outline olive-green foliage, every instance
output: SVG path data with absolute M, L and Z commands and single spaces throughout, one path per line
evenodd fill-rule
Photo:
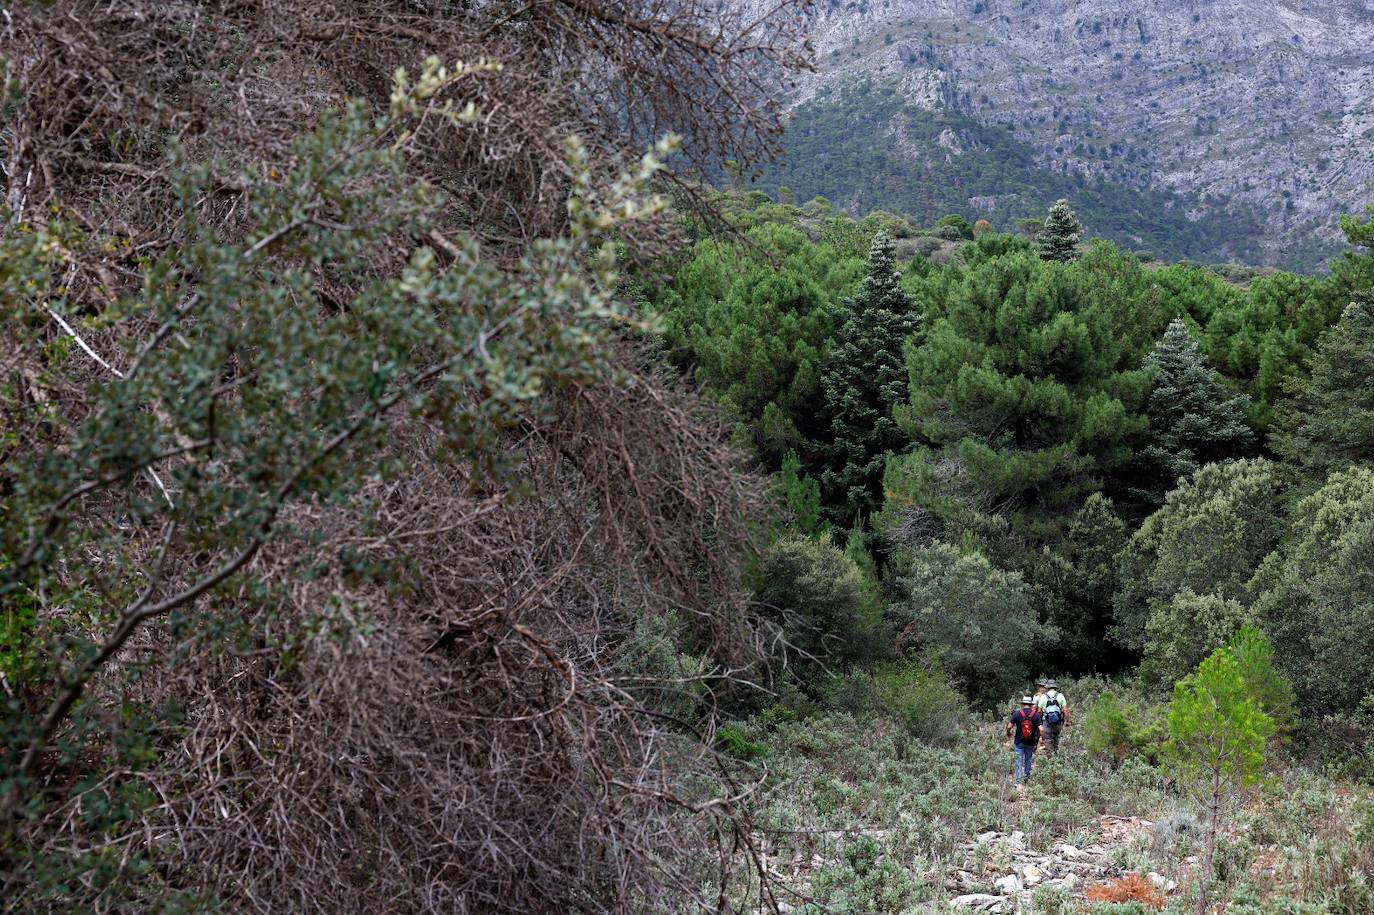
M 1344 310 L 1338 323 L 1321 338 L 1309 377 L 1294 385 L 1296 397 L 1286 408 L 1279 429 L 1272 438 L 1273 447 L 1291 461 L 1301 464 L 1318 476 L 1331 469 L 1355 463 L 1368 465 L 1374 461 L 1374 296 L 1353 301 Z
M 859 223 L 864 230 L 871 232 L 873 236 L 880 234 L 886 234 L 896 239 L 909 238 L 916 234 L 916 230 L 907 219 L 895 214 L 880 210 L 876 210 L 865 215 Z
M 896 720 L 910 737 L 930 743 L 950 744 L 959 738 L 970 715 L 962 694 L 945 671 L 936 653 L 918 659 L 907 658 L 881 665 L 874 673 L 874 700 L 881 713 Z
M 1334 474 L 1325 485 L 1299 502 L 1294 509 L 1291 534 L 1254 578 L 1256 620 L 1281 648 L 1279 665 L 1292 678 L 1304 718 L 1348 711 L 1374 690 L 1374 626 L 1370 623 L 1374 597 L 1374 470 L 1357 466 Z
M 956 230 L 958 238 L 970 241 L 974 239 L 973 225 L 964 216 L 957 214 L 947 214 L 939 219 L 936 225 L 939 229 L 950 228 Z
M 1206 466 L 1167 496 L 1164 506 L 1144 521 L 1120 556 L 1121 589 L 1116 596 L 1115 638 L 1135 650 L 1146 649 L 1148 624 L 1158 612 L 1165 619 L 1187 609 L 1173 606 L 1174 598 L 1186 591 L 1233 601 L 1248 601 L 1249 583 L 1257 568 L 1274 547 L 1284 528 L 1279 501 L 1283 488 L 1282 468 L 1266 459 L 1252 459 Z M 1166 632 L 1192 640 L 1194 636 L 1161 622 L 1155 634 L 1162 639 Z M 1229 634 L 1229 630 L 1214 634 L 1218 640 L 1210 648 L 1218 647 Z
M 825 464 L 820 479 L 828 516 L 839 526 L 850 527 L 870 516 L 881 504 L 881 480 L 887 457 L 902 448 L 906 440 L 893 419 L 893 408 L 906 399 L 906 373 L 902 355 L 904 343 L 918 326 L 911 301 L 899 284 L 900 276 L 895 269 L 893 243 L 890 236 L 882 232 L 875 237 L 870 251 L 868 270 L 856 295 L 834 313 L 838 328 L 822 367 L 821 381 L 821 411 L 828 424 L 823 440 L 813 445 L 813 451 L 824 456 Z
M 1046 261 L 1066 262 L 1075 259 L 1078 253 L 1077 247 L 1082 235 L 1082 227 L 1071 210 L 1067 199 L 1060 199 L 1050 209 L 1036 240 L 1039 256 Z
M 1161 707 L 1155 703 L 1122 698 L 1114 691 L 1106 691 L 1088 707 L 1087 713 L 1080 720 L 1086 748 L 1090 753 L 1113 760 L 1117 765 L 1133 754 L 1152 761 L 1157 754 L 1164 735 L 1164 720 Z
M 1060 552 L 1070 576 L 1066 591 L 1070 598 L 1053 618 L 1059 629 L 1059 650 L 1077 666 L 1086 670 L 1104 658 L 1103 642 L 1113 620 L 1113 598 L 1119 587 L 1118 555 L 1128 541 L 1131 531 L 1109 498 L 1095 492 L 1070 519 L 1067 534 Z
M 1249 610 L 1236 601 L 1216 593 L 1200 595 L 1185 587 L 1166 601 L 1155 602 L 1146 627 L 1146 642 L 1141 667 L 1141 678 L 1151 686 L 1167 686 L 1184 677 L 1215 649 L 1224 645 L 1249 619 Z
M 865 576 L 852 559 L 827 540 L 788 538 L 771 545 L 761 560 L 754 592 L 759 603 L 779 620 L 785 637 L 797 654 L 790 663 L 806 680 L 828 664 L 844 665 L 871 658 L 877 647 L 878 619 Z
M 666 342 L 675 361 L 693 371 L 697 380 L 718 397 L 761 457 L 776 469 L 790 449 L 801 451 L 824 431 L 817 421 L 821 366 L 836 324 L 831 310 L 854 288 L 863 274 L 863 259 L 839 254 L 830 242 L 815 243 L 797 226 L 763 221 L 745 231 L 748 246 L 727 239 L 707 238 L 697 242 L 674 268 L 671 281 L 650 293 L 651 309 L 662 318 Z
M 1141 459 L 1157 476 L 1156 488 L 1146 496 L 1158 504 L 1179 479 L 1191 475 L 1204 463 L 1245 456 L 1253 444 L 1254 434 L 1245 420 L 1250 398 L 1230 391 L 1218 374 L 1209 366 L 1183 320 L 1175 318 L 1145 362 L 1152 372 L 1152 386 L 1147 409 L 1150 421 L 1150 444 L 1142 450 Z
M 938 543 L 914 552 L 905 575 L 898 582 L 899 599 L 888 608 L 888 614 L 900 631 L 899 642 L 903 647 L 936 651 L 947 671 L 976 704 L 987 705 L 1001 701 L 1027 680 L 1036 648 L 1053 634 L 1037 620 L 1030 590 L 1020 574 L 996 569 L 981 553 L 964 553 L 949 544 Z

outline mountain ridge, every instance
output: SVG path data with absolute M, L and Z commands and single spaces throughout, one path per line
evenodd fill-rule
M 1001 128 L 1031 152 L 1042 189 L 1037 199 L 1003 201 L 971 180 L 962 210 L 969 215 L 1031 215 L 1044 199 L 1079 180 L 1105 182 L 1153 195 L 1195 224 L 1218 218 L 1258 219 L 1253 246 L 1219 244 L 1176 252 L 1205 259 L 1235 257 L 1262 264 L 1315 267 L 1340 246 L 1339 215 L 1367 205 L 1374 174 L 1374 64 L 1374 1 L 1354 0 L 1312 6 L 1233 0 L 1182 3 L 1145 0 L 1126 12 L 1104 0 L 1025 2 L 1021 0 L 870 0 L 819 5 L 811 24 L 818 69 L 801 77 L 789 101 L 795 122 L 833 103 L 842 90 L 867 83 L 896 87 L 901 110 L 875 118 L 876 138 L 910 164 L 935 155 L 954 164 L 967 148 L 957 129 L 937 136 L 937 143 L 904 143 L 901 120 L 915 112 L 956 112 L 983 128 Z M 798 193 L 818 193 L 864 209 L 892 205 L 865 187 L 873 179 L 842 168 L 830 188 L 817 176 Z M 765 173 L 764 185 L 797 184 L 797 140 L 791 131 L 782 164 Z M 828 153 L 854 137 L 834 135 L 823 143 Z

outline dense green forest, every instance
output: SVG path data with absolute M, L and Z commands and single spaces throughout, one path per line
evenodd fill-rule
M 723 405 L 737 437 L 772 472 L 787 515 L 785 536 L 832 545 L 882 606 L 855 607 L 855 619 L 882 619 L 882 634 L 830 631 L 842 645 L 889 644 L 908 623 L 909 589 L 954 558 L 987 564 L 990 601 L 1023 607 L 1026 629 L 964 662 L 967 690 L 978 680 L 1000 701 L 1006 684 L 989 685 L 989 670 L 1019 670 L 1032 659 L 1061 673 L 1117 672 L 1134 658 L 1170 684 L 1247 620 L 1284 637 L 1288 663 L 1314 712 L 1334 715 L 1358 704 L 1374 667 L 1352 667 L 1335 694 L 1308 677 L 1337 663 L 1296 618 L 1312 615 L 1278 585 L 1300 554 L 1303 525 L 1331 499 L 1356 499 L 1372 440 L 1358 376 L 1368 358 L 1371 222 L 1346 222 L 1356 252 L 1338 259 L 1324 279 L 1272 272 L 1239 285 L 1200 267 L 1148 265 L 1104 240 L 1085 241 L 1069 256 L 1052 256 L 1046 227 L 1038 246 L 1025 238 L 981 229 L 938 262 L 918 254 L 899 264 L 892 234 L 921 236 L 912 224 L 885 212 L 857 221 L 814 202 L 801 207 L 755 195 L 725 195 L 737 234 L 706 234 L 670 261 L 667 279 L 642 290 L 650 311 L 661 320 L 667 354 Z M 1225 618 L 1210 628 L 1176 625 L 1204 609 Z M 955 644 L 931 637 L 918 646 L 949 654 Z M 939 584 L 911 612 L 938 602 Z
M 1000 126 L 986 125 L 953 108 L 927 109 L 908 105 L 895 83 L 877 81 L 821 88 L 817 97 L 799 106 L 790 116 L 781 159 L 764 169 L 757 186 L 771 195 L 786 187 L 800 199 L 827 196 L 860 213 L 875 209 L 896 210 L 928 223 L 947 213 L 961 213 L 970 219 L 985 217 L 1002 227 L 1042 213 L 1057 198 L 1070 197 L 1091 234 L 1109 239 L 1128 250 L 1148 250 L 1167 260 L 1253 261 L 1263 227 L 1254 214 L 1233 202 L 1134 186 L 1047 168 L 1031 147 Z M 1313 241 L 1287 253 L 1285 265 L 1295 269 L 1314 270 L 1332 254 L 1328 245 Z M 974 209 L 969 200 L 986 197 L 987 206 Z M 1185 215 L 1200 208 L 1207 213 L 1196 221 Z
M 669 357 L 722 405 L 739 441 L 771 472 L 778 517 L 749 576 L 763 610 L 776 616 L 792 652 L 779 698 L 726 731 L 733 751 L 781 766 L 772 823 L 824 823 L 849 836 L 803 884 L 838 911 L 902 912 L 941 893 L 852 830 L 855 822 L 888 836 L 924 827 L 903 818 L 906 804 L 957 836 L 1007 819 L 943 803 L 922 767 L 995 773 L 997 756 L 958 721 L 1004 704 L 1037 676 L 1067 676 L 1089 710 L 1073 762 L 1048 761 L 1056 803 L 1083 803 L 1069 820 L 1183 804 L 1147 785 L 1149 772 L 1165 772 L 1180 792 L 1204 770 L 1217 772 L 1206 824 L 1178 815 L 1196 838 L 1156 845 L 1134 866 L 1168 871 L 1187 884 L 1187 906 L 1217 899 L 1265 901 L 1252 911 L 1361 911 L 1374 903 L 1363 877 L 1374 857 L 1368 807 L 1338 805 L 1327 812 L 1356 837 L 1329 836 L 1329 886 L 1287 884 L 1230 867 L 1199 883 L 1189 848 L 1211 869 L 1217 840 L 1234 854 L 1235 833 L 1216 826 L 1226 815 L 1265 831 L 1264 815 L 1240 811 L 1245 786 L 1286 762 L 1289 780 L 1319 770 L 1367 776 L 1374 752 L 1366 721 L 1374 708 L 1374 427 L 1369 378 L 1374 369 L 1374 215 L 1344 223 L 1353 249 L 1321 279 L 1276 272 L 1237 283 L 1201 266 L 1150 264 L 1102 239 L 1087 240 L 1061 201 L 1034 241 L 949 217 L 930 230 L 883 211 L 857 221 L 818 201 L 803 205 L 729 191 L 719 199 L 733 230 L 704 233 L 642 291 Z M 1070 895 L 1058 883 L 1035 895 L 1024 911 L 1069 912 Z M 952 838 L 908 836 L 915 856 L 965 854 Z M 1209 737 L 1221 734 L 1246 763 L 1204 765 Z M 1050 843 L 1052 811 L 1026 811 L 1011 818 Z M 1166 901 L 1151 884 L 1126 882 L 1121 900 Z

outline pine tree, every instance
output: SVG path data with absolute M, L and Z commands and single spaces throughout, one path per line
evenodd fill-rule
M 1230 392 L 1222 378 L 1208 363 L 1182 320 L 1174 320 L 1145 362 L 1155 373 L 1148 405 L 1152 443 L 1142 450 L 1142 459 L 1153 478 L 1147 500 L 1159 505 L 1178 479 L 1194 473 L 1202 464 L 1243 456 L 1253 447 L 1253 433 L 1245 420 L 1250 397 Z
M 1322 339 L 1312 366 L 1311 376 L 1282 411 L 1279 431 L 1272 437 L 1275 450 L 1292 460 L 1322 472 L 1342 466 L 1374 462 L 1374 299 L 1351 302 L 1338 323 Z
M 1041 260 L 1067 262 L 1077 258 L 1077 245 L 1082 235 L 1082 228 L 1076 217 L 1069 207 L 1068 200 L 1060 199 L 1051 208 L 1037 239 Z
M 775 492 L 786 520 L 785 528 L 795 535 L 810 536 L 825 532 L 826 528 L 821 517 L 821 499 L 819 483 L 805 473 L 802 462 L 795 451 L 789 451 L 783 461 L 781 470 L 775 479 Z
M 977 258 L 924 309 L 929 318 L 918 344 L 909 351 L 910 400 L 896 415 L 913 440 L 927 446 L 897 460 L 890 486 L 898 502 L 922 506 L 956 528 L 968 526 L 967 513 L 995 513 L 1010 523 L 1017 535 L 1042 542 L 1055 536 L 1088 495 L 1134 470 L 1136 440 L 1147 430 L 1148 377 L 1140 361 L 1162 326 L 1148 326 L 1157 305 L 1144 293 L 1123 287 L 1115 278 L 1139 265 L 1103 245 L 1065 269 L 1042 261 L 1028 250 Z M 982 249 L 990 235 L 965 251 Z
M 1195 674 L 1176 684 L 1168 715 L 1169 740 L 1165 756 L 1170 774 L 1182 783 L 1193 786 L 1207 812 L 1205 843 L 1199 869 L 1199 893 L 1196 911 L 1200 915 L 1207 913 L 1217 833 L 1224 799 L 1234 789 L 1255 782 L 1263 768 L 1265 741 L 1274 731 L 1273 721 L 1260 707 L 1247 685 L 1237 662 L 1224 647 L 1203 662 Z
M 838 527 L 851 528 L 882 505 L 881 481 L 887 456 L 904 447 L 906 440 L 893 419 L 893 406 L 907 400 L 908 385 L 903 346 L 918 324 L 910 298 L 900 286 L 900 275 L 894 268 L 895 255 L 892 237 L 882 232 L 873 239 L 868 272 L 856 296 L 838 311 L 838 331 L 821 376 L 822 407 L 831 431 L 831 441 L 822 448 L 827 458 L 821 482 L 829 514 Z

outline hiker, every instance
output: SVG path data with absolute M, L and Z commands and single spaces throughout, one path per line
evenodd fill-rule
M 1022 698 L 1020 708 L 1012 714 L 1006 730 L 1007 736 L 1012 739 L 1012 747 L 1015 754 L 1015 777 L 1018 785 L 1023 784 L 1030 778 L 1035 750 L 1040 739 L 1042 718 L 1033 696 L 1027 695 Z
M 1041 748 L 1050 755 L 1057 753 L 1062 732 L 1069 724 L 1069 715 L 1067 699 L 1058 690 L 1056 681 L 1052 679 L 1041 679 L 1037 684 L 1036 705 L 1042 716 L 1043 743 Z

